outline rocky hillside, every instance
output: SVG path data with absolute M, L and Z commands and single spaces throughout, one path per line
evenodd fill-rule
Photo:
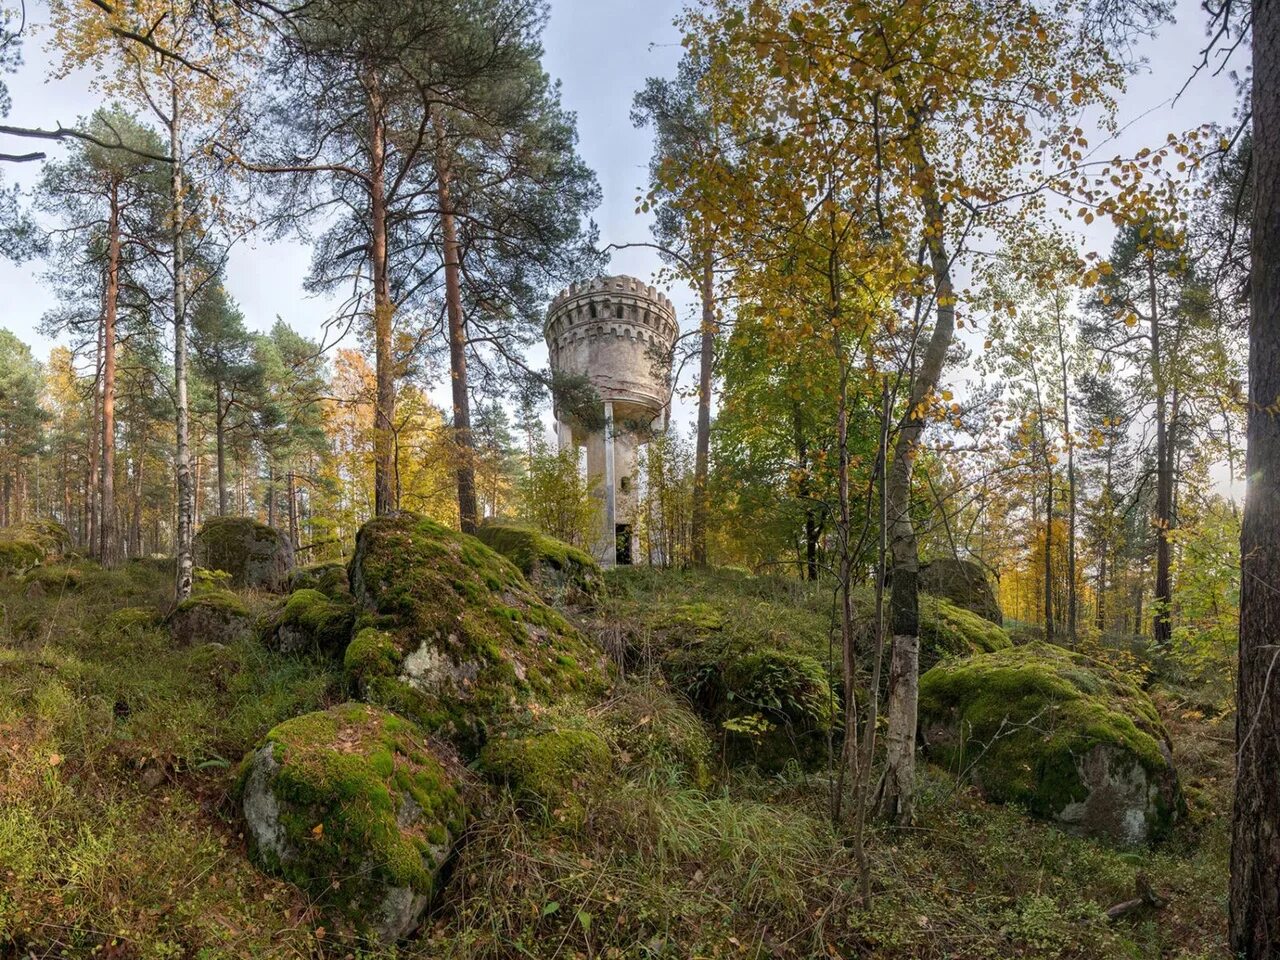
M 0 916 L 3 955 L 124 958 L 319 957 L 1215 957 L 1223 938 L 1229 728 L 1139 683 L 1106 657 L 1013 643 L 961 590 L 922 603 L 924 780 L 915 829 L 871 832 L 871 902 L 864 902 L 845 834 L 829 820 L 830 775 L 842 710 L 830 642 L 831 592 L 792 580 L 735 573 L 626 569 L 604 575 L 556 542 L 507 530 L 472 539 L 410 514 L 366 524 L 347 564 L 290 570 L 253 525 L 221 526 L 192 600 L 172 610 L 170 564 L 137 560 L 110 571 L 63 553 L 55 531 L 8 531 L 0 543 L 28 542 L 0 578 Z

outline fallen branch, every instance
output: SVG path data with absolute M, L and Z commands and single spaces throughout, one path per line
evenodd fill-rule
M 1135 879 L 1137 897 L 1116 904 L 1107 909 L 1106 913 L 1110 921 L 1115 921 L 1145 906 L 1149 906 L 1156 909 L 1162 909 L 1167 906 L 1168 900 L 1155 892 L 1151 885 L 1148 877 L 1143 872 L 1139 872 Z

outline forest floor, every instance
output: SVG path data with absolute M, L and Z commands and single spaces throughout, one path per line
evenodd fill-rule
M 1191 810 L 1171 839 L 1151 850 L 1128 852 L 1069 835 L 1012 808 L 987 804 L 943 769 L 924 769 L 917 822 L 909 831 L 873 827 L 868 840 L 873 899 L 862 904 L 853 851 L 829 824 L 829 779 L 823 769 L 787 764 L 772 774 L 712 758 L 711 776 L 700 784 L 658 762 L 635 768 L 588 803 L 583 825 L 530 817 L 501 792 L 471 827 L 445 894 L 415 939 L 393 953 L 369 951 L 325 928 L 320 912 L 294 887 L 265 876 L 249 863 L 234 793 L 236 763 L 276 722 L 347 698 L 340 664 L 272 653 L 250 636 L 226 646 L 174 647 L 164 626 L 148 615 L 165 609 L 170 580 L 163 565 L 135 561 L 111 573 L 81 562 L 43 569 L 39 589 L 15 580 L 0 583 L 0 957 L 213 958 L 270 957 L 570 957 L 1224 958 L 1231 770 L 1231 722 L 1158 694 Z M 609 598 L 580 621 L 609 648 L 626 651 L 627 666 L 610 698 L 629 702 L 636 725 L 680 726 L 690 715 L 652 668 L 664 624 L 683 623 L 825 648 L 829 596 L 782 580 L 637 571 L 610 576 Z M 1169 905 L 1108 920 L 1105 908 L 1132 897 L 1140 871 Z M 252 609 L 266 611 L 272 598 L 247 594 Z

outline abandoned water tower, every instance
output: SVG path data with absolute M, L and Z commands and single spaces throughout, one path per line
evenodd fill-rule
M 556 296 L 549 309 L 545 330 L 552 370 L 558 375 L 587 378 L 603 402 L 603 410 L 584 416 L 561 408 L 558 402 L 555 412 L 560 450 L 586 448 L 587 473 L 601 501 L 601 530 L 594 552 L 605 567 L 641 559 L 636 544 L 636 478 L 639 447 L 655 433 L 665 431 L 670 397 L 671 351 L 679 330 L 671 301 L 653 286 L 626 275 L 577 282 Z

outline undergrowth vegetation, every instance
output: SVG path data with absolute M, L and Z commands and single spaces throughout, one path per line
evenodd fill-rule
M 627 668 L 603 699 L 551 707 L 512 737 L 557 733 L 544 751 L 501 755 L 510 787 L 496 787 L 473 816 L 447 885 L 417 939 L 384 953 L 336 934 L 298 887 L 269 878 L 250 865 L 235 795 L 235 764 L 267 731 L 291 717 L 340 704 L 350 693 L 337 660 L 271 652 L 251 632 L 232 644 L 175 648 L 165 627 L 170 572 L 161 565 L 131 564 L 112 572 L 74 563 L 40 570 L 41 592 L 22 580 L 0 581 L 0 941 L 7 956 L 163 958 L 320 957 L 482 958 L 656 957 L 1219 957 L 1223 938 L 1230 759 L 1226 724 L 1162 697 L 1191 810 L 1163 845 L 1139 855 L 1066 834 L 1011 807 L 990 805 L 943 768 L 925 770 L 917 825 L 911 830 L 874 829 L 869 839 L 873 899 L 860 903 L 856 865 L 842 832 L 831 828 L 826 750 L 761 769 L 729 748 L 742 734 L 719 712 L 687 695 L 665 670 L 673 653 L 704 644 L 809 661 L 827 678 L 828 595 L 795 582 L 721 572 L 703 575 L 640 570 L 610 575 L 608 596 L 581 624 L 596 637 L 621 636 Z M 1140 871 L 1170 906 L 1109 922 L 1104 909 L 1132 896 Z M 268 614 L 278 601 L 243 591 L 236 595 L 256 615 Z M 590 739 L 589 767 L 555 748 Z M 568 769 L 568 792 L 556 793 L 556 774 Z

